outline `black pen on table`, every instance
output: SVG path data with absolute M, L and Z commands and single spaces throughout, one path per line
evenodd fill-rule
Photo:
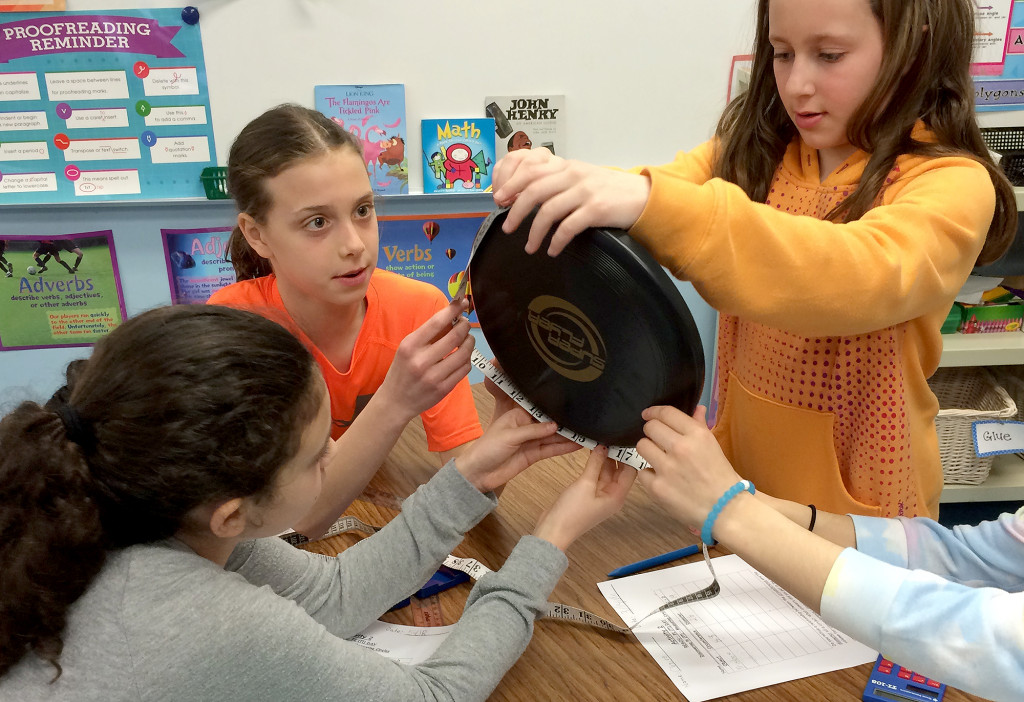
M 620 577 L 634 574 L 642 571 L 696 554 L 700 551 L 700 545 L 692 545 L 676 550 L 672 551 L 650 558 L 616 568 L 609 572 L 607 576 L 611 578 Z

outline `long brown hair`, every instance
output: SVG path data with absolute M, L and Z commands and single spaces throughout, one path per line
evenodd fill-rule
M 263 222 L 272 204 L 264 182 L 303 159 L 329 153 L 337 149 L 350 148 L 362 157 L 361 143 L 354 135 L 318 111 L 293 104 L 282 104 L 267 111 L 247 124 L 235 139 L 229 151 L 227 179 L 227 187 L 239 211 L 250 215 L 258 222 Z M 245 280 L 267 275 L 272 272 L 269 261 L 259 256 L 249 245 L 237 224 L 229 239 L 226 259 L 233 264 L 237 280 Z
M 988 171 L 996 192 L 996 209 L 977 266 L 994 262 L 1009 248 L 1016 233 L 1017 209 L 1013 188 L 1003 172 L 994 162 L 982 137 L 974 114 L 974 87 L 969 71 L 974 33 L 974 9 L 971 0 L 867 0 L 883 31 L 883 58 L 876 84 L 849 122 L 847 135 L 851 144 L 871 155 L 858 188 L 825 217 L 832 221 L 856 221 L 874 205 L 898 156 L 906 153 L 927 156 L 967 156 L 980 162 Z M 778 96 L 773 69 L 774 49 L 769 41 L 768 0 L 759 0 L 750 88 L 728 105 L 716 129 L 718 145 L 713 175 L 738 184 L 755 201 L 764 202 L 777 167 L 797 131 Z M 910 138 L 916 121 L 923 120 L 936 136 L 936 143 L 923 143 Z
M 0 421 L 0 620 L 0 677 L 31 651 L 55 666 L 57 678 L 68 611 L 101 569 L 109 550 L 169 538 L 183 526 L 186 514 L 196 506 L 234 497 L 270 497 L 280 468 L 297 452 L 302 433 L 319 408 L 323 390 L 316 364 L 308 351 L 284 328 L 253 313 L 212 305 L 187 305 L 155 309 L 132 318 L 99 342 L 90 358 L 69 365 L 66 384 L 44 406 L 25 401 Z

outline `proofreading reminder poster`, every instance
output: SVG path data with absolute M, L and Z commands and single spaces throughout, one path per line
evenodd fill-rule
M 196 197 L 206 196 L 199 177 L 203 168 L 215 164 L 215 149 L 199 23 L 185 23 L 182 8 L 54 13 L 0 13 L 0 203 L 44 203 Z
M 0 240 L 0 350 L 8 350 L 91 345 L 120 324 L 126 316 L 111 231 L 107 230 L 68 235 L 29 237 L 5 237 Z

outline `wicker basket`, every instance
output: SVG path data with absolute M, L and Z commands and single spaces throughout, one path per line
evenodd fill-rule
M 1024 366 L 998 366 L 993 371 L 997 382 L 1004 387 L 1015 404 L 1017 408 L 1016 420 L 1024 421 Z
M 1005 389 L 997 383 L 991 374 L 983 368 L 941 368 L 928 382 L 939 401 L 940 408 L 936 419 L 936 423 L 944 480 L 948 484 L 980 484 L 986 479 L 992 467 L 993 456 L 981 457 L 976 455 L 972 427 L 974 422 L 981 420 L 1013 420 L 1017 414 L 1017 407 Z

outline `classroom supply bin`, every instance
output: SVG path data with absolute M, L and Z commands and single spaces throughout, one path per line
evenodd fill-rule
M 1024 305 L 1019 302 L 999 303 L 968 304 L 957 302 L 956 306 L 961 308 L 961 319 L 959 329 L 960 333 L 995 333 L 1009 331 L 1020 331 L 1024 320 Z
M 1017 409 L 1016 421 L 1024 421 L 1024 366 L 1000 366 L 994 370 L 996 381 L 1005 388 L 1010 397 L 1016 405 Z
M 200 179 L 204 187 L 207 199 L 211 200 L 218 199 L 229 199 L 230 195 L 227 189 L 227 167 L 206 167 L 201 172 Z
M 1007 392 L 985 368 L 953 367 L 940 369 L 927 381 L 938 399 L 940 408 L 935 421 L 937 430 L 944 482 L 948 484 L 980 484 L 987 478 L 992 466 L 993 457 L 980 457 L 976 454 L 973 436 L 973 423 L 980 420 L 1014 420 L 1017 415 L 1017 407 Z

